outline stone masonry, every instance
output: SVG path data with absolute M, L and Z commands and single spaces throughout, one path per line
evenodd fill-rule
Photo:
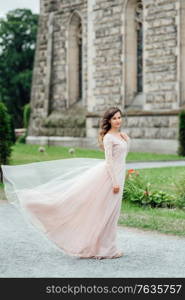
M 97 148 L 97 132 L 101 115 L 109 106 L 118 106 L 124 113 L 122 130 L 128 133 L 133 141 L 131 146 L 133 151 L 143 151 L 143 143 L 146 151 L 169 153 L 176 153 L 178 144 L 178 114 L 185 105 L 185 38 L 185 17 L 185 0 L 44 0 L 40 1 L 40 14 L 35 57 L 31 98 L 31 106 L 32 110 L 27 143 L 57 144 Z M 141 87 L 138 91 L 139 72 L 142 73 Z M 138 35 L 142 33 L 142 39 L 138 47 Z M 138 55 L 142 55 L 140 67 Z

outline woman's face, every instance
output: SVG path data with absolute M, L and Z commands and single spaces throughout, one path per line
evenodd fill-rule
M 119 129 L 121 127 L 122 121 L 122 117 L 120 113 L 121 112 L 116 112 L 110 120 L 111 127 L 115 129 Z

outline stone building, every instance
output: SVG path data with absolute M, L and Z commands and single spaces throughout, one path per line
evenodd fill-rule
M 185 17 L 185 0 L 40 0 L 40 15 L 34 66 L 31 99 L 31 119 L 26 143 L 55 144 L 97 148 L 97 135 L 100 117 L 105 110 L 111 106 L 118 106 L 124 114 L 122 130 L 126 132 L 132 139 L 131 150 L 136 151 L 142 151 L 170 153 L 176 153 L 178 145 L 178 114 L 185 104 Z

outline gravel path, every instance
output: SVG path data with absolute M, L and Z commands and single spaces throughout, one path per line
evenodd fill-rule
M 154 277 L 185 277 L 185 257 L 184 253 L 185 245 L 185 238 L 172 235 L 167 235 L 155 232 L 126 227 L 118 226 L 118 247 L 123 250 L 125 255 L 121 258 L 115 259 L 106 259 L 102 260 L 74 258 L 60 252 L 54 244 L 43 237 L 30 223 L 26 222 L 20 212 L 6 201 L 0 201 L 0 277 L 35 277 L 95 277 Z M 185 161 L 168 161 L 163 162 L 137 162 L 127 163 L 127 169 L 133 168 L 137 169 L 144 168 L 151 168 L 169 166 L 185 166 Z
M 185 258 L 184 254 L 185 244 L 185 238 L 148 231 L 125 227 L 118 227 L 118 247 L 123 250 L 125 254 L 122 258 L 98 260 L 92 259 L 83 259 L 70 257 L 60 252 L 56 246 L 51 242 L 42 237 L 38 231 L 30 224 L 26 222 L 20 212 L 6 201 L 0 201 L 0 277 L 32 277 L 36 278 L 41 277 L 68 277 L 94 277 L 92 278 L 101 277 L 168 277 L 185 277 Z

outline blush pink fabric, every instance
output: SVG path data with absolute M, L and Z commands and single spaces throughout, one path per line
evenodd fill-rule
M 87 258 L 96 257 L 113 257 L 120 251 L 117 247 L 116 243 L 117 235 L 117 224 L 120 212 L 126 171 L 126 157 L 129 149 L 130 139 L 127 141 L 107 132 L 103 140 L 105 151 L 105 160 L 97 159 L 75 158 L 15 166 L 2 165 L 6 196 L 10 203 L 18 205 L 24 215 L 45 237 L 51 241 L 63 252 L 69 255 Z M 113 186 L 117 184 L 121 187 L 119 193 L 113 193 Z

